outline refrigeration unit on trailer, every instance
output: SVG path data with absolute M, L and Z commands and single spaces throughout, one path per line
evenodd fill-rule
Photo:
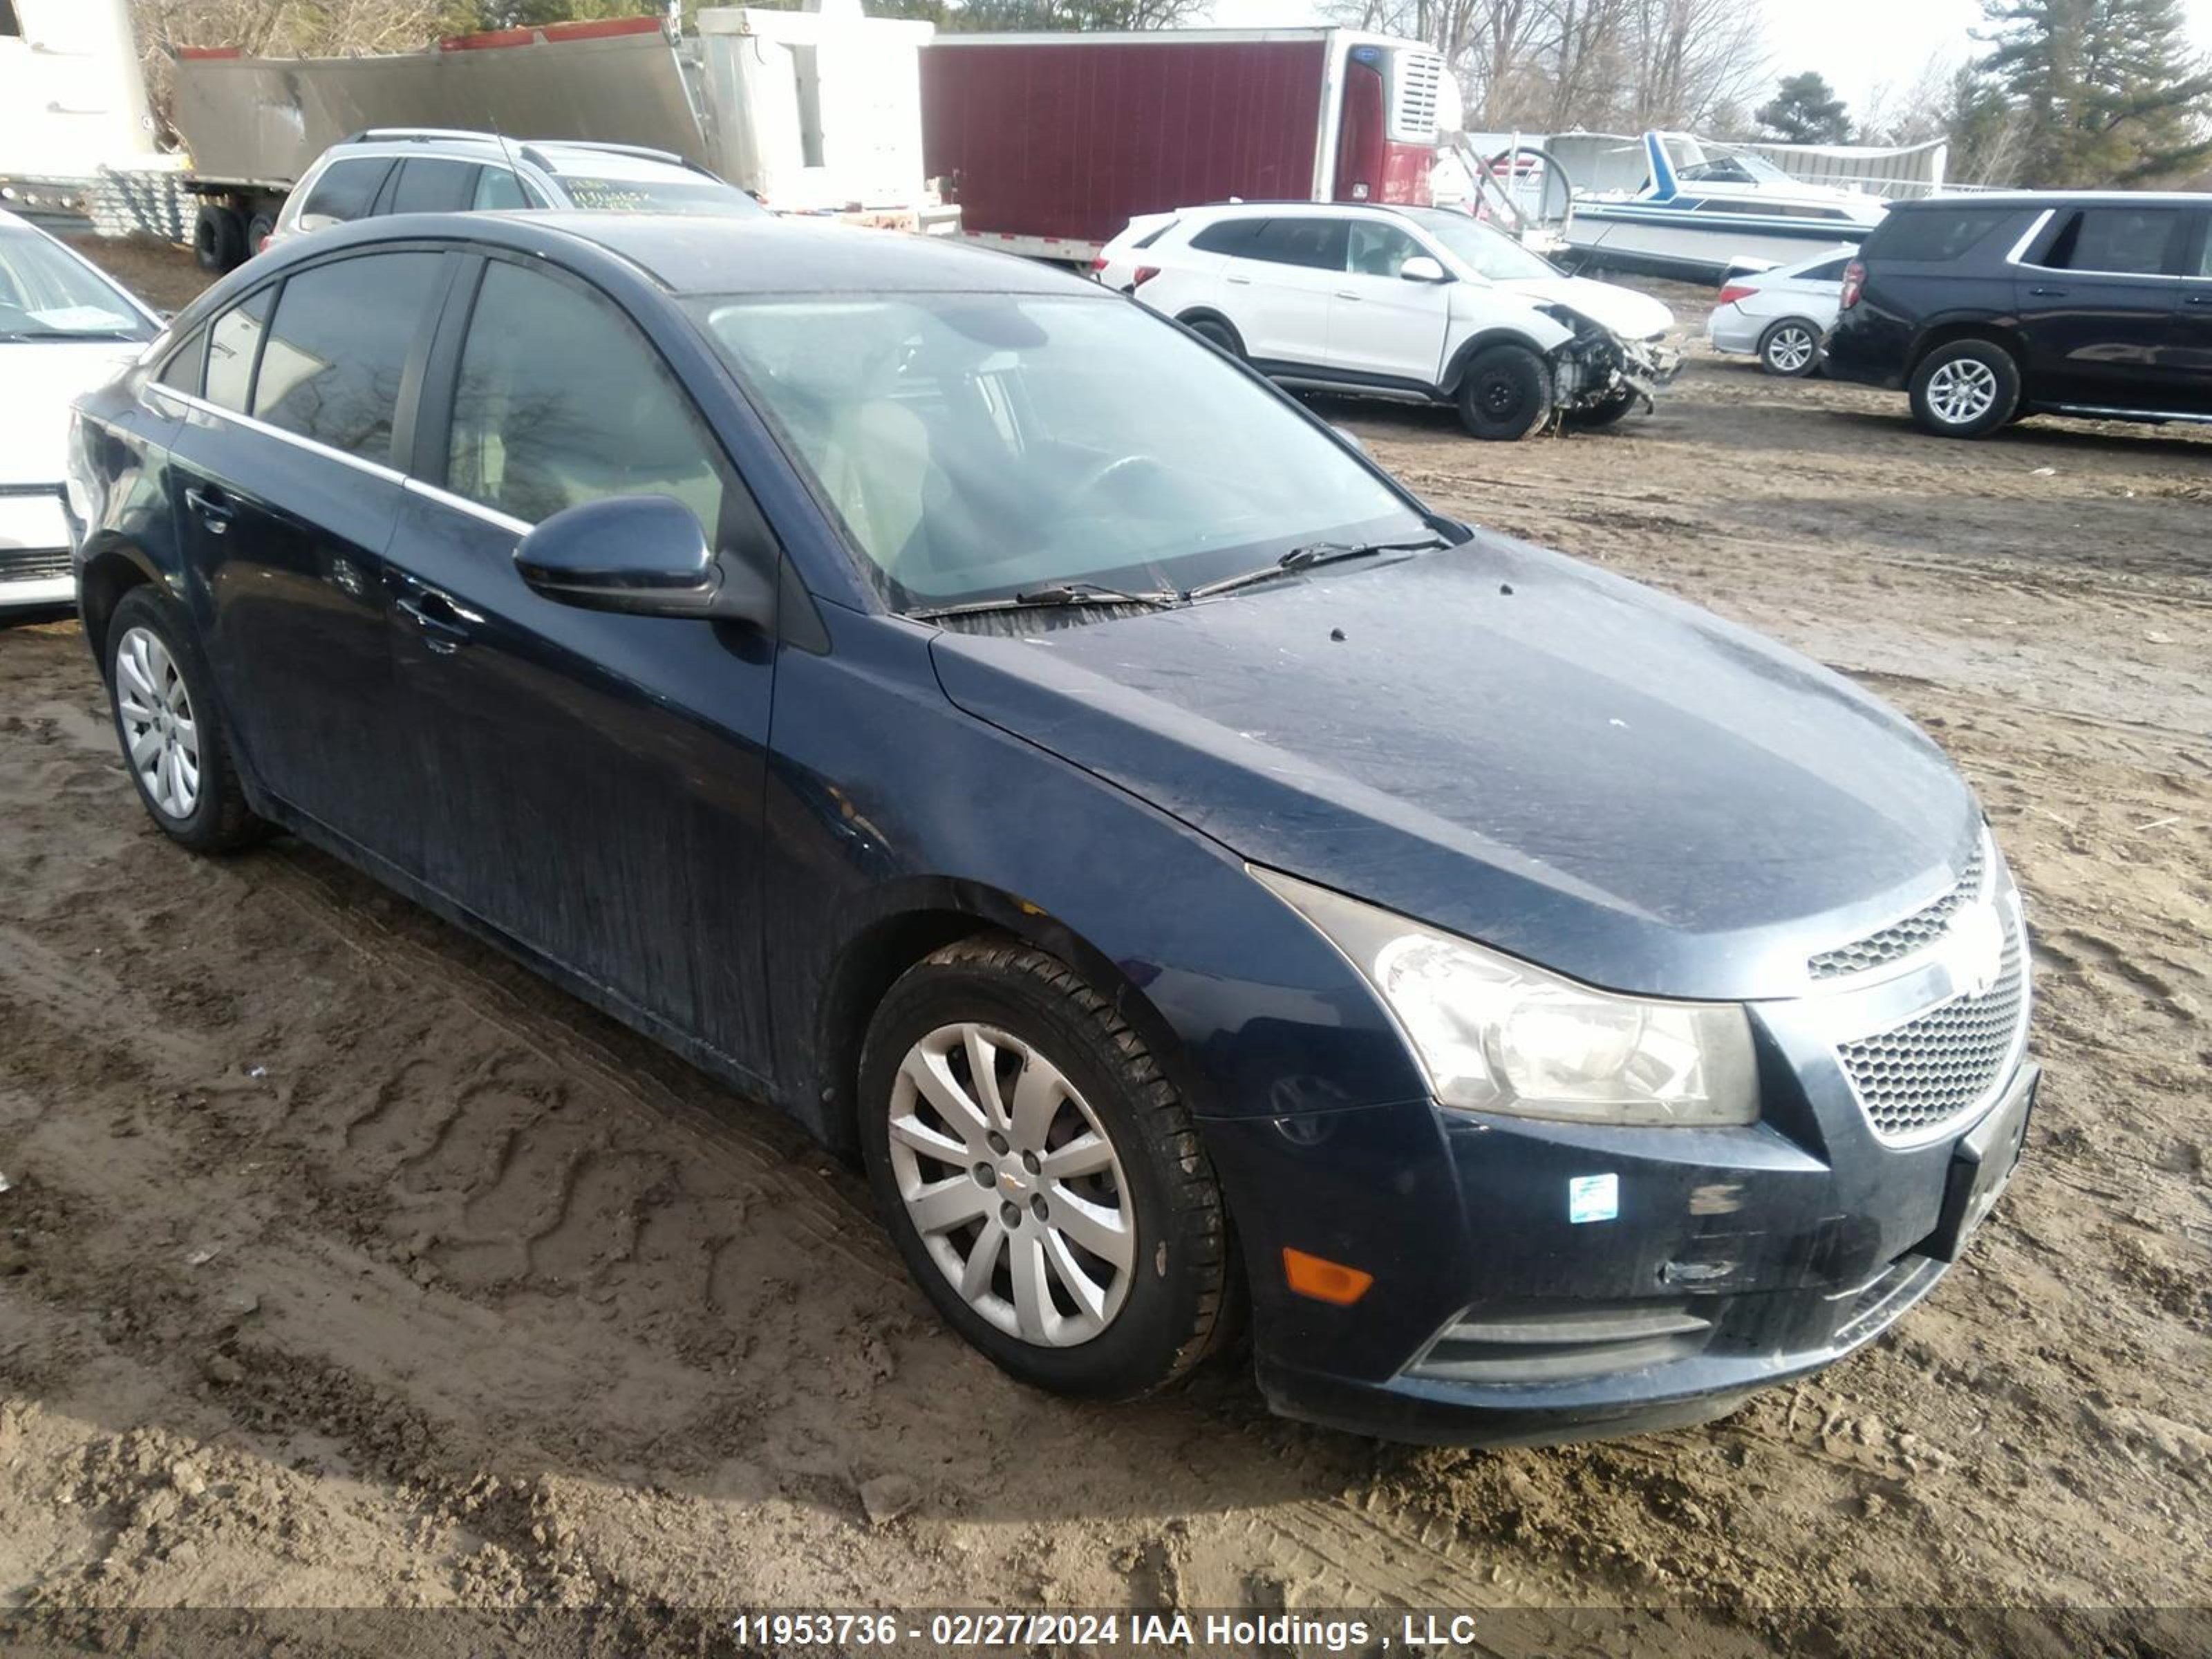
M 964 234 L 989 245 L 1037 258 L 1086 263 L 1137 216 L 1231 200 L 1372 201 L 1426 205 L 1439 127 L 1457 128 L 1459 100 L 1440 57 L 1419 43 L 1331 27 L 1251 31 L 1186 30 L 1128 33 L 940 35 L 921 52 L 924 169 L 961 208 Z

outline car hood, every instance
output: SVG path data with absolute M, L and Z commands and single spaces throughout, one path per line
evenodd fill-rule
M 1516 294 L 1534 303 L 1563 305 L 1626 339 L 1647 339 L 1671 330 L 1675 321 L 1670 310 L 1658 300 L 1622 287 L 1588 278 L 1562 276 L 1506 281 L 1493 284 L 1498 290 Z
M 110 341 L 73 343 L 46 342 L 0 344 L 0 384 L 8 389 L 0 398 L 0 484 L 58 483 L 63 480 L 71 403 L 80 395 L 105 383 L 144 349 L 142 343 Z
M 1869 932 L 1949 890 L 1973 848 L 1980 815 L 1971 793 L 1939 750 L 1902 717 L 1827 670 L 1695 608 L 1543 550 L 1481 534 L 1462 548 L 1287 580 L 1182 609 L 1025 634 L 940 633 L 932 648 L 943 690 L 957 706 L 1129 791 L 1251 861 L 1294 873 L 1606 988 L 1655 995 L 1724 999 L 1781 996 L 1808 988 L 1807 957 Z

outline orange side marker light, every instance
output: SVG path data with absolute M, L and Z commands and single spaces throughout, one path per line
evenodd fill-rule
M 1374 1283 L 1372 1274 L 1286 1246 L 1281 1253 L 1288 1287 L 1297 1294 L 1337 1306 L 1348 1306 L 1359 1301 Z

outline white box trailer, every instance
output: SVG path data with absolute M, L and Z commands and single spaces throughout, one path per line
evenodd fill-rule
M 107 174 L 157 167 L 160 161 L 126 0 L 0 0 L 0 204 L 31 210 L 85 211 Z

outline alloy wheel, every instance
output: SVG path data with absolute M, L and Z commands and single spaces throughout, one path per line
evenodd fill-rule
M 1777 331 L 1769 339 L 1767 355 L 1769 365 L 1780 374 L 1795 374 L 1802 372 L 1812 361 L 1816 347 L 1809 331 L 1802 326 L 1791 325 Z
M 1999 396 L 1996 374 L 1986 364 L 1970 357 L 1960 357 L 1940 365 L 1932 374 L 1926 386 L 1926 402 L 1936 418 L 1949 425 L 1967 425 L 1985 416 Z
M 119 643 L 116 659 L 116 696 L 129 761 L 149 801 L 163 816 L 180 821 L 190 817 L 198 804 L 200 791 L 200 746 L 198 728 L 187 689 L 168 650 L 156 635 L 144 628 L 129 629 Z
M 1034 1048 L 1001 1030 L 973 1022 L 939 1027 L 915 1042 L 902 1060 L 893 1088 L 888 1121 L 890 1163 L 898 1194 L 930 1256 L 971 1310 L 1008 1335 L 1042 1346 L 1072 1347 L 1098 1336 L 1112 1323 L 1126 1299 L 1138 1255 L 1133 1210 L 1120 1158 L 1100 1118 L 1062 1072 Z

